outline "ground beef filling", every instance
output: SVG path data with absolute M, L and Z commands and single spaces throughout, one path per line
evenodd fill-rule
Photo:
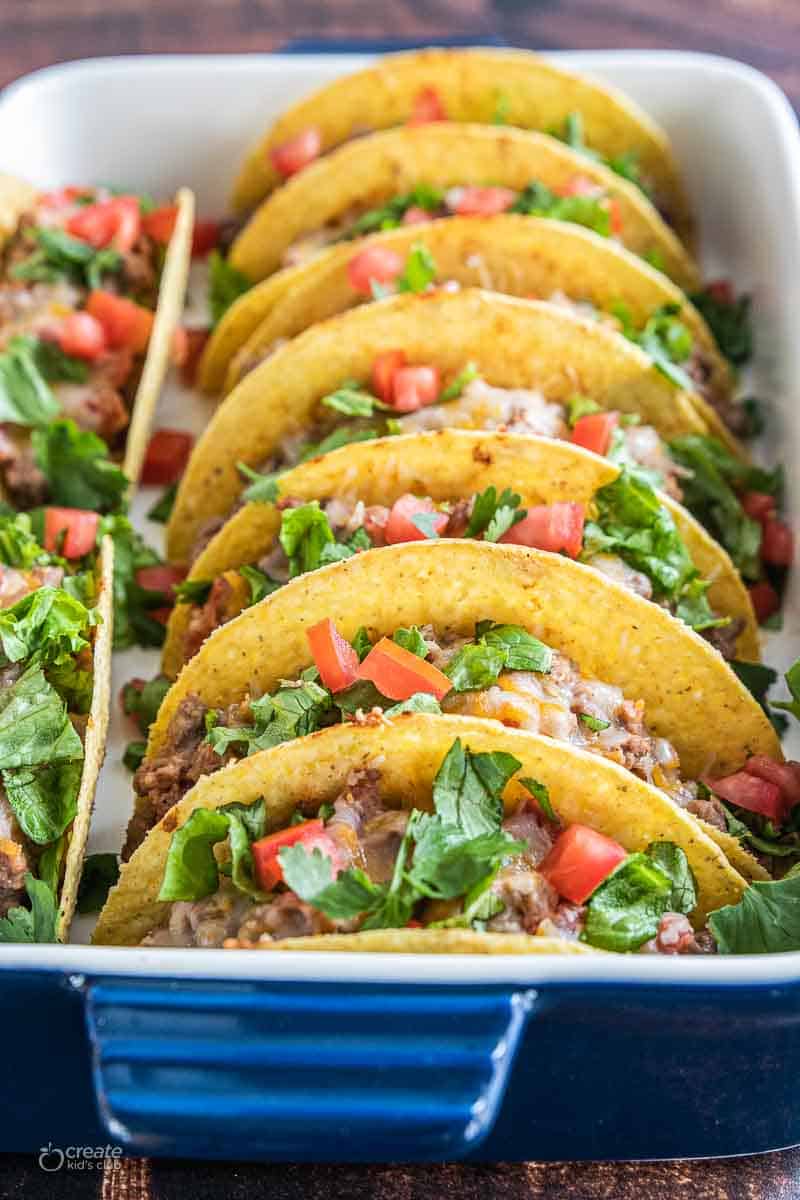
M 25 895 L 24 879 L 27 872 L 35 869 L 34 848 L 22 832 L 3 789 L 0 784 L 0 917 L 5 916 L 9 910 L 22 902 Z

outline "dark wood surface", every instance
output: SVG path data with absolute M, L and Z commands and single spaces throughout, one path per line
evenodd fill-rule
M 0 0 L 0 85 L 31 69 L 59 61 L 95 55 L 153 52 L 267 50 L 296 37 L 431 38 L 457 34 L 499 34 L 512 43 L 541 48 L 659 47 L 710 51 L 748 61 L 774 77 L 800 105 L 800 3 L 796 0 Z
M 435 38 L 458 34 L 499 34 L 512 43 L 540 48 L 677 48 L 715 52 L 748 61 L 771 75 L 800 107 L 800 0 L 389 0 L 41 0 L 0 0 L 0 86 L 32 69 L 60 61 L 98 55 L 160 52 L 269 50 L 293 38 Z M 714 1162 L 650 1164 L 532 1164 L 491 1167 L 320 1167 L 128 1162 L 119 1170 L 82 1178 L 44 1174 L 32 1158 L 0 1157 L 0 1199 L 48 1200 L 57 1195 L 123 1200 L 230 1200 L 326 1200 L 330 1197 L 364 1200 L 684 1200 L 800 1200 L 800 1150 L 774 1155 Z

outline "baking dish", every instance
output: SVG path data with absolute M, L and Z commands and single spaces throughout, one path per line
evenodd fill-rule
M 31 1151 L 47 1140 L 60 1146 L 122 1145 L 127 1152 L 253 1159 L 348 1160 L 635 1158 L 751 1153 L 800 1142 L 800 955 L 712 960 L 450 958 L 442 959 L 99 949 L 75 944 L 66 947 L 6 946 L 0 958 L 0 1010 L 8 1033 L 3 1059 L 8 1096 L 0 1150 Z M 800 354 L 793 326 L 800 296 L 800 186 L 796 122 L 777 87 L 752 69 L 715 57 L 672 53 L 604 52 L 553 56 L 566 64 L 593 71 L 625 89 L 667 127 L 675 143 L 700 223 L 701 258 L 708 278 L 729 273 L 754 294 L 758 354 L 748 386 L 774 402 L 766 451 L 784 459 L 789 480 L 788 510 L 800 517 L 795 479 L 800 455 Z M 0 101 L 0 167 L 47 186 L 84 178 L 166 194 L 184 182 L 196 189 L 201 213 L 223 212 L 233 168 L 265 118 L 310 87 L 365 62 L 365 56 L 337 55 L 160 57 L 99 60 L 47 69 L 11 86 Z M 117 716 L 101 781 L 90 850 L 117 849 L 129 806 L 130 780 L 119 761 L 126 735 Z M 211 407 L 172 384 L 162 399 L 158 423 L 201 429 Z M 783 669 L 797 656 L 800 603 L 796 584 L 789 592 L 784 630 L 769 644 L 768 661 Z M 155 655 L 128 651 L 115 661 L 115 683 L 155 670 Z M 136 502 L 139 521 L 153 498 L 144 494 Z

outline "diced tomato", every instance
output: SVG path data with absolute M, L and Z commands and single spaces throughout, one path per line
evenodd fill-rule
M 186 355 L 180 364 L 182 381 L 188 388 L 195 385 L 198 364 L 210 336 L 210 329 L 183 329 L 186 340 Z
M 431 220 L 431 213 L 420 206 L 413 205 L 405 211 L 402 220 L 402 225 L 412 225 L 426 222 Z
M 740 498 L 740 502 L 746 514 L 762 524 L 768 517 L 774 516 L 776 506 L 775 497 L 766 493 L 751 491 L 743 494 Z
M 386 506 L 378 505 L 371 505 L 365 509 L 363 522 L 364 528 L 373 544 L 381 546 L 385 544 L 386 527 L 390 511 Z
M 705 291 L 720 304 L 733 304 L 735 300 L 735 292 L 733 286 L 729 280 L 716 280 L 706 284 Z
M 171 361 L 175 366 L 182 367 L 184 364 L 188 355 L 189 349 L 188 333 L 184 327 L 180 326 L 173 331 L 170 354 Z
M 77 311 L 71 313 L 62 319 L 56 330 L 56 339 L 61 350 L 68 355 L 89 361 L 93 361 L 101 356 L 106 350 L 106 339 L 103 327 L 97 319 L 87 312 Z
M 79 509 L 47 507 L 44 516 L 44 548 L 52 553 L 58 553 L 69 559 L 81 558 L 94 549 L 96 544 L 99 517 L 97 513 Z M 60 537 L 64 535 L 62 544 Z
M 506 212 L 516 200 L 516 194 L 513 190 L 502 187 L 489 187 L 467 186 L 462 189 L 455 207 L 456 215 L 479 216 L 492 216 Z
M 619 414 L 615 412 L 597 412 L 584 415 L 578 418 L 572 430 L 571 439 L 573 443 L 602 456 L 606 454 L 610 446 L 613 433 L 619 422 Z
M 627 856 L 626 850 L 614 840 L 582 824 L 572 824 L 558 837 L 547 856 L 537 869 L 559 894 L 575 904 L 583 904 L 600 884 Z
M 414 98 L 412 112 L 407 123 L 413 126 L 446 120 L 446 113 L 441 98 L 435 88 L 429 86 L 420 90 Z
M 762 623 L 780 609 L 780 600 L 777 592 L 768 581 L 764 580 L 750 586 L 748 590 L 758 622 Z
M 752 756 L 745 765 L 744 770 L 748 773 L 772 783 L 780 788 L 787 810 L 792 808 L 800 802 L 800 776 L 798 772 L 796 763 L 775 761 L 766 756 Z
M 615 197 L 608 197 L 606 204 L 609 213 L 611 234 L 615 237 L 620 237 L 623 232 L 623 223 L 621 209 L 619 200 Z
M 558 502 L 551 505 L 534 506 L 528 509 L 526 516 L 500 537 L 500 543 L 519 545 L 554 552 L 563 552 L 572 558 L 577 558 L 581 551 L 585 518 L 585 505 L 574 502 Z
M 403 366 L 395 371 L 392 381 L 392 405 L 398 412 L 408 413 L 433 404 L 438 398 L 440 390 L 440 378 L 438 367 L 420 366 Z
M 388 247 L 376 246 L 369 246 L 349 259 L 347 269 L 348 281 L 353 289 L 360 294 L 372 295 L 372 283 L 383 284 L 393 283 L 403 270 L 403 259 L 398 253 Z
M 358 655 L 353 647 L 341 636 L 330 618 L 326 618 L 307 630 L 307 636 L 314 661 L 324 685 L 333 693 L 340 691 L 349 686 L 358 678 L 359 662 Z
M 84 206 L 70 216 L 66 223 L 67 232 L 98 249 L 110 246 L 123 253 L 131 249 L 139 237 L 142 229 L 142 220 L 139 202 L 135 196 L 119 196 L 111 199 Z
M 174 204 L 168 204 L 156 208 L 142 217 L 142 224 L 144 232 L 159 245 L 168 245 L 173 235 L 178 213 L 178 206 Z
M 278 855 L 284 847 L 302 844 L 308 853 L 318 848 L 332 863 L 332 879 L 347 865 L 342 851 L 335 841 L 325 830 L 322 819 L 311 819 L 264 837 L 253 843 L 252 848 L 255 876 L 261 890 L 272 891 L 277 884 L 283 881 L 283 872 Z
M 276 171 L 284 177 L 292 176 L 307 166 L 319 156 L 322 146 L 321 132 L 315 127 L 309 127 L 269 150 L 269 157 Z
M 141 475 L 141 482 L 148 485 L 164 485 L 176 482 L 185 471 L 194 442 L 193 435 L 183 431 L 167 429 L 159 429 L 151 436 L 147 449 Z
M 135 573 L 135 580 L 138 585 L 145 590 L 162 593 L 169 600 L 170 604 L 174 603 L 175 597 L 174 590 L 176 585 L 184 580 L 187 572 L 186 567 L 165 563 L 146 566 L 138 569 Z
M 69 207 L 79 199 L 93 195 L 92 190 L 81 186 L 67 185 L 67 186 L 40 194 L 37 200 L 37 206 L 53 209 Z
M 405 928 L 424 928 L 423 922 L 416 919 L 410 919 L 406 924 Z
M 436 508 L 432 500 L 425 498 L 418 498 L 411 494 L 405 494 L 396 501 L 390 511 L 384 532 L 385 541 L 389 545 L 419 540 L 426 540 L 427 534 L 414 523 L 413 516 L 423 513 L 436 513 Z M 448 515 L 442 512 L 437 514 L 431 524 L 436 534 L 441 534 L 448 522 Z
M 770 517 L 764 522 L 762 534 L 761 556 L 763 561 L 771 565 L 782 566 L 790 566 L 794 556 L 794 541 L 793 532 L 786 523 L 776 517 Z
M 221 231 L 221 222 L 207 218 L 196 219 L 193 230 L 192 245 L 192 258 L 202 258 L 209 254 L 211 250 L 215 249 L 219 242 Z
M 85 310 L 98 320 L 104 329 L 107 343 L 111 349 L 129 348 L 136 353 L 142 353 L 146 350 L 152 329 L 154 318 L 154 312 L 125 298 L 101 289 L 95 289 L 89 295 Z
M 407 363 L 404 351 L 400 350 L 388 350 L 377 355 L 372 366 L 371 379 L 374 392 L 385 403 L 391 403 L 393 395 L 393 381 L 396 372 Z
M 167 627 L 173 610 L 171 606 L 166 606 L 153 609 L 147 611 L 147 616 L 162 625 Z
M 787 808 L 780 789 L 776 784 L 745 770 L 721 779 L 706 781 L 709 788 L 725 802 L 736 805 L 749 811 L 761 814 L 778 824 L 783 821 Z
M 558 195 L 565 196 L 596 196 L 600 194 L 602 190 L 594 181 L 587 177 L 582 175 L 578 175 L 569 180 L 566 184 L 553 189 Z
M 440 700 L 451 690 L 452 684 L 448 677 L 432 664 L 388 638 L 384 637 L 373 647 L 359 667 L 359 677 L 373 682 L 381 694 L 396 701 L 404 700 L 419 692 L 431 694 Z

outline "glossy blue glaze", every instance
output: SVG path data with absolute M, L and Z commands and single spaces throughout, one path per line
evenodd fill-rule
M 463 1157 L 481 1143 L 495 1122 L 519 1039 L 533 1004 L 533 993 L 494 987 L 381 989 L 366 985 L 307 990 L 303 985 L 190 983 L 182 986 L 122 980 L 88 986 L 87 1016 L 94 1049 L 95 1082 L 101 1111 L 112 1135 L 124 1145 L 190 1155 L 199 1139 L 211 1141 L 216 1156 L 240 1156 L 245 1145 L 260 1158 L 302 1158 L 312 1142 L 317 1157 L 337 1158 L 346 1142 L 350 1159 L 390 1158 L 444 1159 Z
M 60 971 L 4 972 L 0 962 L 0 1017 L 14 1036 L 4 1040 L 5 1098 L 0 1150 L 34 1151 L 47 1140 L 59 1146 L 122 1143 L 129 1151 L 214 1158 L 363 1161 L 454 1159 L 487 1160 L 688 1157 L 758 1152 L 800 1142 L 800 1008 L 797 985 L 688 986 L 592 983 L 544 985 L 532 999 L 523 985 L 438 986 L 149 980 L 116 977 L 74 984 Z M 491 1055 L 506 1030 L 505 1051 Z M 106 1107 L 98 1111 L 93 1083 Z M 124 1138 L 116 1120 L 129 1126 Z

